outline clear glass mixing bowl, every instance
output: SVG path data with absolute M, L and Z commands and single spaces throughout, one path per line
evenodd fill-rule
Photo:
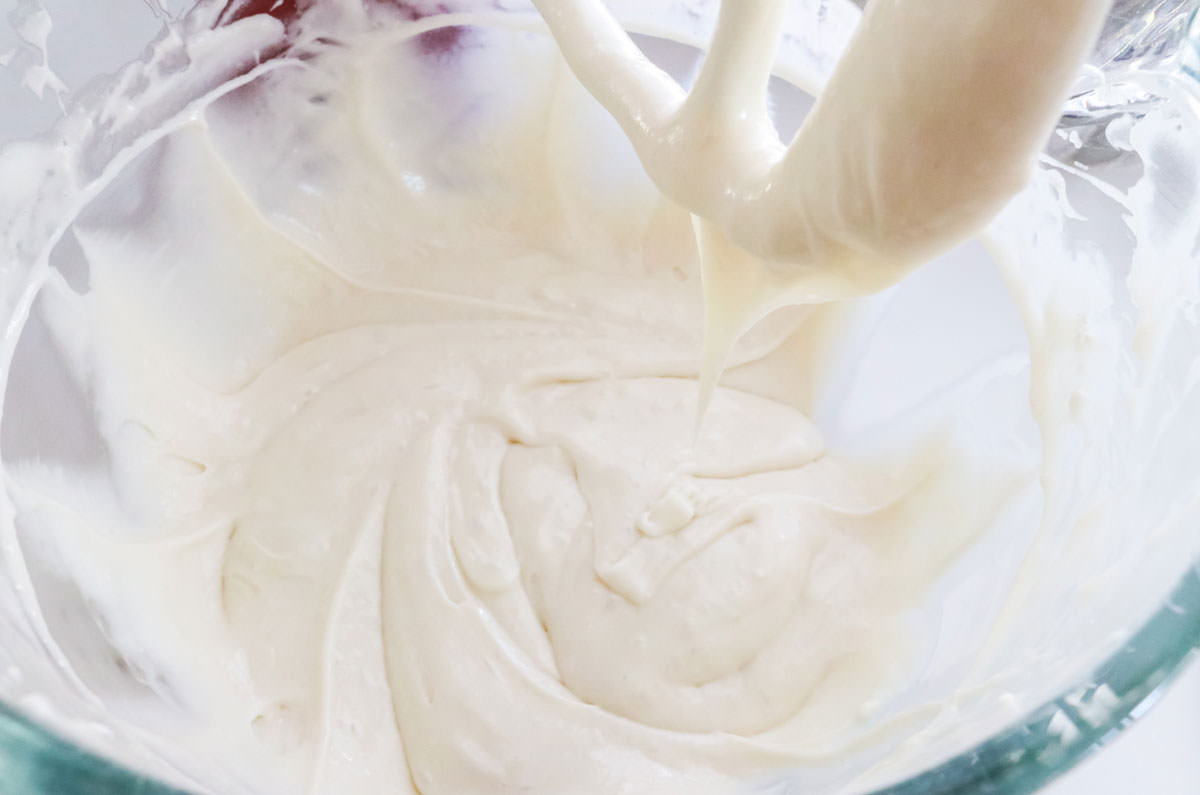
M 1200 419 L 1196 298 L 1200 298 L 1200 107 L 1197 0 L 1119 0 L 1099 46 L 1039 164 L 1039 176 L 1062 200 L 1048 209 L 1027 192 L 998 221 L 993 234 L 1021 237 L 1038 211 L 1056 216 L 1061 240 L 1047 241 L 1035 231 L 1018 247 L 1028 261 L 1010 271 L 1036 280 L 1062 245 L 1089 251 L 1089 265 L 1112 274 L 1113 296 L 1102 308 L 1120 321 L 1104 343 L 1150 384 L 1152 415 Z M 1123 523 L 1120 537 L 1082 548 L 1052 535 L 1036 554 L 1065 563 L 1082 554 L 1086 581 L 1069 577 L 1040 604 L 1058 615 L 1031 620 L 1025 643 L 1043 650 L 1083 644 L 1068 682 L 1051 666 L 1037 686 L 1022 686 L 1002 705 L 981 702 L 929 730 L 936 754 L 894 769 L 868 788 L 885 793 L 1030 792 L 1098 748 L 1144 711 L 1200 644 L 1200 512 L 1187 498 L 1200 478 L 1200 456 L 1188 455 L 1188 422 L 1155 428 L 1164 439 L 1141 462 L 1149 475 L 1115 514 Z M 187 3 L 158 0 L 3 0 L 14 28 L 0 32 L 0 108 L 0 141 L 12 142 L 59 125 L 51 137 L 88 146 L 70 185 L 93 195 L 123 167 L 122 152 L 136 140 L 188 113 L 188 101 L 253 75 L 274 60 L 301 56 L 285 44 L 257 50 L 235 71 L 186 81 L 124 123 L 90 123 L 104 103 L 106 76 L 137 57 L 160 58 L 178 42 L 162 26 L 183 24 Z M 11 530 L 0 536 L 0 793 L 164 793 L 185 791 L 183 780 L 108 724 L 102 704 L 70 673 L 80 647 L 104 642 L 79 596 L 65 583 L 35 582 L 23 567 L 22 536 Z M 44 200 L 65 184 L 53 174 L 34 175 L 27 191 L 10 182 L 0 200 L 0 310 L 6 331 L 2 353 L 7 371 L 2 446 L 5 463 L 21 456 L 63 457 L 72 428 L 66 390 L 41 363 L 52 347 L 40 329 L 26 323 L 35 294 L 27 289 L 27 274 L 44 261 L 71 277 L 72 255 L 62 233 L 73 220 L 44 211 Z M 658 34 L 702 48 L 716 2 L 642 3 L 624 0 L 610 4 L 656 58 L 686 62 L 694 51 L 654 42 Z M 792 72 L 818 81 L 831 64 L 827 41 L 844 36 L 860 2 L 812 0 L 795 4 L 812 28 L 792 30 Z M 231 27 L 256 14 L 269 13 L 286 20 L 311 4 L 298 0 L 225 0 L 204 4 L 209 26 Z M 528 15 L 530 9 L 516 1 L 412 4 L 373 0 L 436 16 L 467 8 Z M 1152 277 L 1179 281 L 1168 299 L 1147 300 L 1137 281 L 1148 273 L 1138 258 L 1155 260 Z M 1132 305 L 1172 321 L 1150 355 Z M 797 124 L 806 102 L 780 84 L 776 98 L 781 128 Z M 986 578 L 987 551 L 965 560 L 958 573 L 964 583 Z M 772 792 L 825 791 L 799 772 L 773 785 Z M 20 174 L 21 148 L 9 145 L 0 161 L 4 175 Z M 1098 476 L 1077 489 L 1134 489 L 1125 481 Z M 1134 131 L 1148 118 L 1166 132 L 1147 142 Z M 1083 445 L 1067 454 L 1079 462 L 1112 453 Z M 1114 561 L 1136 559 L 1133 574 L 1112 576 Z M 33 613 L 57 628 L 49 639 L 33 626 Z M 7 498 L 0 505 L 6 526 L 20 521 Z M 1066 289 L 1048 279 L 1045 290 Z M 1130 434 L 1151 432 L 1137 423 Z

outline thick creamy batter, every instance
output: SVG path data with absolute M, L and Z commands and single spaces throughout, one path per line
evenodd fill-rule
M 816 786 L 847 786 L 938 709 L 903 697 L 935 643 L 917 614 L 935 581 L 1027 496 L 1039 472 L 1030 452 L 999 433 L 989 444 L 966 445 L 962 427 L 982 424 L 977 391 L 940 416 L 897 416 L 882 430 L 832 446 L 811 419 L 836 368 L 839 341 L 863 322 L 859 305 L 779 306 L 876 290 L 985 219 L 1018 186 L 1106 4 L 1058 3 L 1042 33 L 1065 47 L 1043 62 L 1020 14 L 997 16 L 1001 3 L 936 4 L 944 16 L 914 17 L 971 53 L 996 25 L 1027 45 L 1028 71 L 992 75 L 1033 90 L 1032 105 L 978 104 L 956 113 L 1013 145 L 970 183 L 923 181 L 930 162 L 896 158 L 912 141 L 889 134 L 929 109 L 928 125 L 947 124 L 948 72 L 911 60 L 911 31 L 876 50 L 907 17 L 881 0 L 809 123 L 785 152 L 758 97 L 745 108 L 735 78 L 763 88 L 776 52 L 756 44 L 780 22 L 782 2 L 732 4 L 688 104 L 636 87 L 666 78 L 620 46 L 578 42 L 571 12 L 614 35 L 580 3 L 544 4 L 567 61 L 530 18 L 500 12 L 426 18 L 417 7 L 330 2 L 324 19 L 288 22 L 294 55 L 198 105 L 139 153 L 68 233 L 87 272 L 85 288 L 50 270 L 35 307 L 77 389 L 92 403 L 97 464 L 89 480 L 31 458 L 6 472 L 32 587 L 42 569 L 76 585 L 113 653 L 104 660 L 63 657 L 116 721 L 194 783 L 216 792 L 680 792 L 763 790 L 801 768 Z M 926 149 L 954 163 L 970 158 L 976 138 L 953 123 Z M 266 53 L 286 29 L 263 15 L 231 26 Z M 728 371 L 697 428 L 707 308 L 709 387 L 722 363 Z M 632 138 L 632 147 L 566 67 L 568 62 Z M 640 74 L 624 84 L 596 82 L 624 65 Z M 752 294 L 721 291 L 741 274 L 755 287 Z
M 59 332 L 85 312 L 93 335 L 64 352 L 74 371 L 102 375 L 91 384 L 121 499 L 148 537 L 126 542 L 128 528 L 97 532 L 92 500 L 62 506 L 37 466 L 17 475 L 16 501 L 58 528 L 65 566 L 121 610 L 107 618 L 116 649 L 139 647 L 139 661 L 188 716 L 180 746 L 215 750 L 232 780 L 272 791 L 406 791 L 433 793 L 537 791 L 722 791 L 806 759 L 848 754 L 868 726 L 861 705 L 884 700 L 907 677 L 907 612 L 1015 485 L 979 461 L 962 461 L 945 438 L 917 438 L 872 461 L 831 454 L 805 412 L 801 348 L 814 347 L 828 320 L 816 309 L 778 317 L 747 340 L 696 433 L 702 313 L 691 222 L 632 170 L 611 183 L 620 200 L 579 189 L 584 150 L 598 140 L 577 125 L 604 119 L 562 68 L 527 86 L 526 110 L 460 116 L 458 107 L 413 127 L 423 92 L 398 80 L 449 80 L 422 51 L 401 29 L 369 35 L 314 68 L 282 74 L 215 107 L 160 146 L 139 222 L 81 223 L 74 232 L 90 268 L 90 291 L 81 298 L 55 279 L 44 294 L 47 322 Z M 511 74 L 544 75 L 557 56 L 547 39 L 481 29 L 484 57 Z

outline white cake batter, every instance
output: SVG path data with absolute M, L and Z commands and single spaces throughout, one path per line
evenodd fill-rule
M 288 32 L 316 52 L 203 106 L 135 163 L 125 200 L 116 188 L 72 229 L 91 274 L 83 295 L 53 273 L 39 305 L 71 371 L 94 403 L 107 472 L 88 484 L 31 461 L 8 473 L 13 502 L 101 618 L 110 644 L 146 690 L 111 706 L 114 715 L 198 784 L 220 793 L 704 793 L 768 783 L 789 769 L 834 766 L 886 744 L 923 713 L 920 708 L 876 718 L 912 677 L 913 656 L 925 642 L 911 614 L 935 581 L 1037 475 L 1030 463 L 959 448 L 954 419 L 895 428 L 870 451 L 830 451 L 810 415 L 844 311 L 835 305 L 766 312 L 784 305 L 877 291 L 984 223 L 1019 187 L 1108 5 L 1100 0 L 1029 3 L 876 2 L 809 122 L 786 152 L 766 115 L 765 89 L 784 3 L 760 0 L 730 6 L 689 102 L 586 2 L 541 3 L 570 65 L 630 136 L 645 173 L 537 26 L 501 13 L 431 21 L 415 10 L 366 12 L 346 1 Z M 706 307 L 710 385 L 723 362 L 729 372 L 696 431 Z M 282 27 L 264 17 L 237 23 L 268 42 Z M 489 73 L 523 75 L 521 85 L 482 82 Z M 996 69 L 1000 52 L 1020 69 Z

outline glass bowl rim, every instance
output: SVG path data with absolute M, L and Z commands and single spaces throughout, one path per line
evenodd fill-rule
M 1101 663 L 1084 683 L 1068 688 L 1015 723 L 971 748 L 905 780 L 864 795 L 947 795 L 967 792 L 1030 793 L 1058 777 L 1114 739 L 1152 706 L 1200 647 L 1200 563 L 1189 568 L 1164 605 L 1114 653 Z M 36 791 L 61 793 L 86 792 L 90 795 L 185 795 L 189 793 L 118 765 L 60 736 L 7 705 L 0 703 L 0 770 L 8 781 L 37 787 Z M 1060 721 L 1065 717 L 1073 728 L 1063 731 Z M 1101 710 L 1088 710 L 1087 705 L 1101 705 Z

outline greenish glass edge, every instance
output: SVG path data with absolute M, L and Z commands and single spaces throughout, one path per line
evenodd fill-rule
M 1200 644 L 1200 569 L 1193 565 L 1166 602 L 1123 647 L 1096 670 L 1088 684 L 1073 687 L 1027 716 L 1023 721 L 966 752 L 901 783 L 876 791 L 871 795 L 949 795 L 953 793 L 984 793 L 1002 795 L 1026 795 L 1047 784 L 1105 745 L 1148 708 Z M 1068 737 L 1052 729 L 1051 722 L 1061 714 L 1070 720 L 1077 732 Z M 1103 718 L 1088 720 L 1089 706 L 1102 707 Z M 1104 688 L 1111 692 L 1098 699 L 1096 692 Z
M 1019 795 L 1034 792 L 1110 741 L 1148 706 L 1200 645 L 1200 567 L 1191 567 L 1163 607 L 1117 652 L 1097 669 L 1088 684 L 1072 688 L 1033 712 L 1020 723 L 972 749 L 906 781 L 877 791 L 872 795 L 949 795 L 956 793 Z M 13 710 L 0 704 L 0 795 L 184 795 L 188 794 L 134 773 L 64 741 Z M 1107 687 L 1103 720 L 1089 722 L 1079 706 L 1093 704 L 1099 689 Z M 1070 719 L 1077 731 L 1070 736 L 1051 730 L 1051 721 L 1060 713 Z
M 0 795 L 184 795 L 188 794 L 132 772 L 61 739 L 5 705 L 0 704 Z

